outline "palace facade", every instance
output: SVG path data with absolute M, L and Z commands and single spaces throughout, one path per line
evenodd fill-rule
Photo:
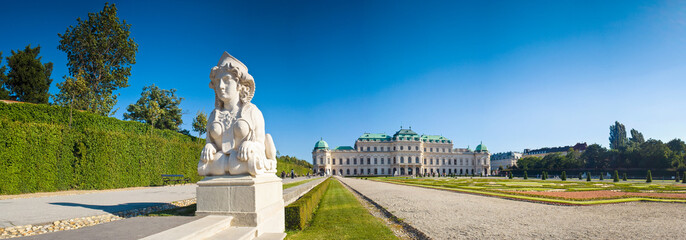
M 483 144 L 479 144 L 474 151 L 467 148 L 454 148 L 451 140 L 439 135 L 419 135 L 410 129 L 401 129 L 393 135 L 365 133 L 355 141 L 354 146 L 341 146 L 331 149 L 323 139 L 316 143 L 312 153 L 314 169 L 317 173 L 331 175 L 356 176 L 401 175 L 429 174 L 446 175 L 450 174 L 463 175 L 471 174 L 478 175 L 482 174 L 487 175 L 490 171 L 490 155 L 487 149 Z

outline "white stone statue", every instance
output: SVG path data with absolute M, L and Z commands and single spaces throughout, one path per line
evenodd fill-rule
M 248 72 L 248 68 L 241 62 L 226 52 L 224 52 L 217 65 L 211 69 L 209 87 L 215 90 L 215 108 L 209 116 L 207 127 L 206 145 L 202 151 L 198 165 L 198 174 L 202 176 L 233 175 L 243 175 L 248 174 L 252 176 L 276 172 L 276 150 L 271 136 L 265 133 L 265 125 L 262 113 L 255 105 L 250 102 L 255 93 L 255 83 L 253 78 Z

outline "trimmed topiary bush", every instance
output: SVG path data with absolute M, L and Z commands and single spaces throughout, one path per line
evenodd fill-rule
M 528 176 L 527 171 L 524 171 L 524 177 L 522 178 L 527 179 L 528 179 Z
M 614 171 L 613 182 L 619 182 L 619 178 L 618 171 L 616 170 Z
M 674 173 L 676 174 L 675 178 L 675 181 L 678 182 L 680 181 L 680 177 L 678 171 Z
M 601 171 L 599 178 L 600 181 L 604 180 L 603 175 L 603 174 Z
M 315 210 L 319 204 L 329 185 L 331 179 L 329 178 L 317 186 L 316 186 L 296 201 L 285 207 L 285 226 L 287 230 L 302 230 L 312 218 Z
M 652 182 L 652 175 L 650 170 L 647 170 L 646 182 L 648 183 Z
M 562 181 L 566 181 L 567 177 L 566 175 L 566 171 L 562 171 L 561 178 Z
M 623 173 L 623 181 L 627 181 L 627 177 L 626 173 Z
M 578 178 L 580 180 L 584 179 L 583 178 L 583 174 L 580 172 L 579 171 Z
M 591 176 L 590 172 L 585 173 L 587 174 L 587 178 L 586 181 L 590 182 L 591 180 Z
M 513 179 L 513 175 L 512 172 L 508 172 L 508 177 L 509 179 Z

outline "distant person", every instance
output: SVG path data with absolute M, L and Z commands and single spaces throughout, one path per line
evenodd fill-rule
M 282 171 L 281 174 L 281 178 L 284 179 L 285 177 L 285 171 Z
M 291 170 L 291 178 L 292 180 L 295 176 L 294 170 L 292 168 Z

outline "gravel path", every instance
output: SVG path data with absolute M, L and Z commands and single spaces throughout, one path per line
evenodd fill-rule
M 431 189 L 347 178 L 343 178 L 342 181 L 387 209 L 399 218 L 435 239 L 590 239 L 686 239 L 686 204 L 636 202 L 619 204 L 588 206 L 558 206 L 509 200 Z

